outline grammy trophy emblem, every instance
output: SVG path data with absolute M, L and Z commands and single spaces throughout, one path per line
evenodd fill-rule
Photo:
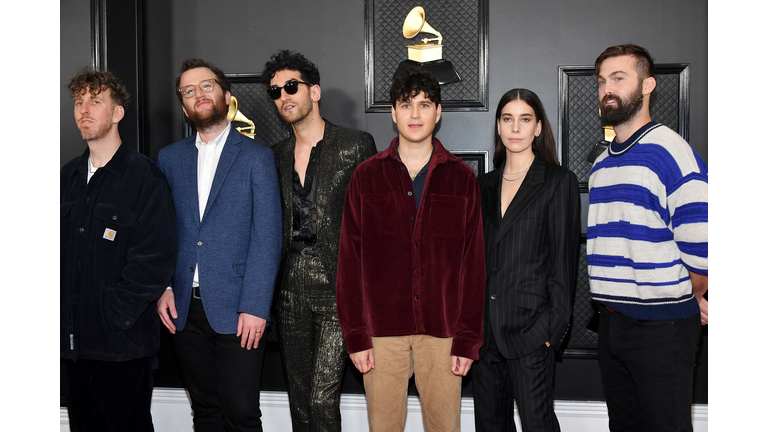
M 255 131 L 255 126 L 253 122 L 244 115 L 238 109 L 238 101 L 236 97 L 232 96 L 229 106 L 227 116 L 227 120 L 231 122 L 238 122 L 245 123 L 249 126 L 236 127 L 236 130 L 242 134 L 249 137 L 249 138 L 254 139 Z
M 426 22 L 424 10 L 420 5 L 412 9 L 405 19 L 403 26 L 403 36 L 411 40 L 420 33 L 428 33 L 437 36 L 433 38 L 423 38 L 420 43 L 407 46 L 408 52 L 408 60 L 401 62 L 394 74 L 395 76 L 411 67 L 424 69 L 434 75 L 440 85 L 461 81 L 461 78 L 455 70 L 451 62 L 443 59 L 442 43 L 443 35 Z

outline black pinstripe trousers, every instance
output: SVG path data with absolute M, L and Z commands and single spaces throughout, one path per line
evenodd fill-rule
M 514 403 L 517 402 L 523 432 L 560 432 L 560 427 L 553 408 L 554 392 L 554 369 L 555 353 L 553 349 L 544 345 L 526 355 L 516 359 L 506 359 L 500 352 L 492 332 L 488 340 L 489 345 L 486 354 L 473 364 L 471 368 L 474 403 L 476 432 L 489 432 L 516 431 L 514 420 Z M 491 331 L 488 325 L 486 331 Z

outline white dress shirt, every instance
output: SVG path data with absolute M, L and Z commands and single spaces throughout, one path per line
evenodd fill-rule
M 207 143 L 202 141 L 198 131 L 195 144 L 198 150 L 197 178 L 199 205 L 199 214 L 201 221 L 203 217 L 218 164 L 224 146 L 231 129 L 231 123 L 227 120 L 227 127 L 214 139 Z M 198 275 L 198 266 L 196 263 L 193 281 L 193 286 L 199 286 Z

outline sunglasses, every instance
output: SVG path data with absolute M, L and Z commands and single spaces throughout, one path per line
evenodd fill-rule
M 279 99 L 281 96 L 281 90 L 285 90 L 286 94 L 292 95 L 297 93 L 299 84 L 305 84 L 311 87 L 313 84 L 308 83 L 301 81 L 295 80 L 291 80 L 281 87 L 274 85 L 268 88 L 267 92 L 272 99 L 275 100 Z

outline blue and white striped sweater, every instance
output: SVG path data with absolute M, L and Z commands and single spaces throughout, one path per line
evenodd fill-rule
M 674 319 L 688 317 L 698 312 L 698 305 L 693 294 L 688 271 L 706 275 L 708 271 L 708 173 L 706 164 L 680 136 L 670 129 L 655 122 L 649 122 L 624 143 L 615 143 L 595 161 L 589 180 L 590 201 L 588 221 L 587 248 L 591 295 L 593 299 L 634 319 Z

